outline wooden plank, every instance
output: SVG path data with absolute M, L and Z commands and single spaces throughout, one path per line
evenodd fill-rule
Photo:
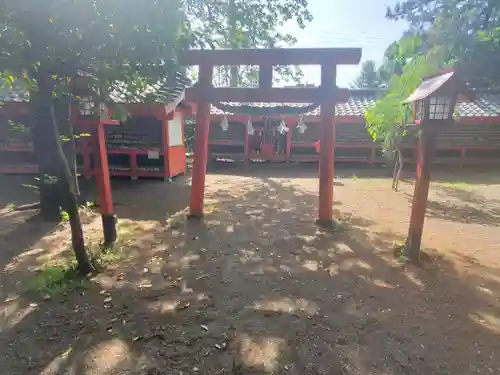
M 213 87 L 202 90 L 199 86 L 186 89 L 186 100 L 196 102 L 206 100 L 213 103 L 222 102 L 238 102 L 242 103 L 257 102 L 301 103 L 330 102 L 335 103 L 347 101 L 349 93 L 349 89 L 339 88 L 334 88 L 331 92 L 327 92 L 320 87 L 312 88 L 241 88 L 219 87 Z
M 252 49 L 230 50 L 226 49 L 210 50 L 191 50 L 181 54 L 179 60 L 182 65 L 198 65 L 202 63 L 210 64 L 215 66 L 226 65 L 259 65 L 263 64 L 280 65 L 303 65 L 358 64 L 361 59 L 361 48 L 273 48 L 269 49 Z

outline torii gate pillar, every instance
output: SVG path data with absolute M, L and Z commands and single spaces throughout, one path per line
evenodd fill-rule
M 321 105 L 321 131 L 319 201 L 319 210 L 318 225 L 333 225 L 333 204 L 334 126 L 333 122 L 335 104 L 347 100 L 349 90 L 336 88 L 336 69 L 338 64 L 358 64 L 361 58 L 361 48 L 338 48 L 296 49 L 289 49 L 216 50 L 191 50 L 180 56 L 180 63 L 190 66 L 199 65 L 199 79 L 195 86 L 186 90 L 186 101 L 197 102 L 194 160 L 192 176 L 192 187 L 190 201 L 190 218 L 201 218 L 203 214 L 204 189 L 208 149 L 209 121 L 210 103 L 228 102 L 277 102 L 300 103 L 317 103 Z M 321 65 L 321 87 L 277 88 L 272 87 L 272 68 L 281 65 Z M 213 66 L 239 66 L 242 65 L 259 65 L 259 88 L 212 87 Z

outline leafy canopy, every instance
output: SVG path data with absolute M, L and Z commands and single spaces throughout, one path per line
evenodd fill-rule
M 55 81 L 65 83 L 67 79 L 74 77 L 78 69 L 93 73 L 100 86 L 104 87 L 117 80 L 126 81 L 135 74 L 154 82 L 160 78 L 170 76 L 175 69 L 175 60 L 178 50 L 187 44 L 193 42 L 192 37 L 183 30 L 184 15 L 181 0 L 91 0 L 25 0 L 21 1 L 3 1 L 0 6 L 0 68 L 8 82 L 12 82 L 13 77 L 29 77 L 39 74 L 51 75 Z
M 440 62 L 439 51 L 432 51 L 432 53 L 418 55 L 406 62 L 403 68 L 402 74 L 393 76 L 389 83 L 387 93 L 376 102 L 375 106 L 369 109 L 365 115 L 366 127 L 373 140 L 381 143 L 384 153 L 388 156 L 392 155 L 394 151 L 408 131 L 408 124 L 411 118 L 411 110 L 408 105 L 403 106 L 402 103 L 419 85 L 424 78 L 437 72 L 440 66 Z
M 302 30 L 313 18 L 307 8 L 308 4 L 307 0 L 186 0 L 189 30 L 194 36 L 197 46 L 201 48 L 229 48 L 233 49 L 254 48 L 267 48 L 289 46 L 296 43 L 295 36 L 282 31 L 285 24 L 289 22 L 295 22 Z M 256 67 L 241 67 L 236 71 L 239 85 L 250 86 L 256 82 L 257 72 Z M 286 82 L 291 81 L 299 82 L 303 75 L 299 69 L 290 67 L 276 67 L 277 76 Z M 229 67 L 220 67 L 216 72 L 216 78 L 221 86 L 228 85 L 234 70 Z
M 424 39 L 424 49 L 429 50 L 438 46 L 442 49 L 444 62 L 458 64 L 462 74 L 469 83 L 476 87 L 500 87 L 500 72 L 497 68 L 500 54 L 500 45 L 498 41 L 498 28 L 500 24 L 500 2 L 492 0 L 406 0 L 398 2 L 394 7 L 389 7 L 386 14 L 389 19 L 402 20 L 408 21 L 411 26 L 410 32 Z

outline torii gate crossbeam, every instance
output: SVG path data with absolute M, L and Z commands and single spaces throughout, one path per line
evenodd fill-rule
M 273 49 L 227 50 L 189 50 L 181 56 L 180 63 L 187 66 L 199 65 L 199 76 L 197 84 L 186 91 L 186 100 L 197 103 L 194 160 L 192 176 L 192 188 L 190 200 L 190 217 L 202 217 L 208 146 L 210 102 L 258 102 L 319 103 L 321 116 L 320 150 L 319 213 L 318 223 L 327 225 L 332 223 L 333 206 L 334 154 L 334 126 L 335 104 L 347 100 L 349 90 L 337 88 L 336 83 L 337 65 L 346 64 L 359 64 L 361 57 L 361 48 L 323 48 L 301 49 L 296 48 L 284 49 Z M 273 66 L 279 65 L 321 65 L 321 83 L 320 87 L 278 88 L 272 87 Z M 259 88 L 214 87 L 212 83 L 214 66 L 238 66 L 241 65 L 259 65 Z

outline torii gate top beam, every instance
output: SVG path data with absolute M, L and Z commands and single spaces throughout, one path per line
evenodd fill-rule
M 239 102 L 271 102 L 276 101 L 292 103 L 325 102 L 335 103 L 347 100 L 349 90 L 337 88 L 335 81 L 336 77 L 336 67 L 340 64 L 358 64 L 361 58 L 361 48 L 334 48 L 288 49 L 276 48 L 272 49 L 213 50 L 190 50 L 180 55 L 179 62 L 185 65 L 198 65 L 200 69 L 199 81 L 194 87 L 187 89 L 186 100 L 196 102 L 221 102 L 229 100 Z M 272 87 L 273 75 L 273 68 L 277 65 L 320 65 L 322 73 L 321 87 L 276 88 Z M 223 65 L 259 65 L 259 88 L 212 87 L 213 67 Z
M 186 52 L 180 56 L 180 63 L 184 65 L 196 65 L 205 64 L 214 66 L 227 65 L 263 65 L 267 64 L 276 65 L 304 65 L 359 64 L 361 57 L 361 48 L 274 48 L 272 49 L 252 49 L 230 50 L 225 49 L 215 50 L 191 50 Z

